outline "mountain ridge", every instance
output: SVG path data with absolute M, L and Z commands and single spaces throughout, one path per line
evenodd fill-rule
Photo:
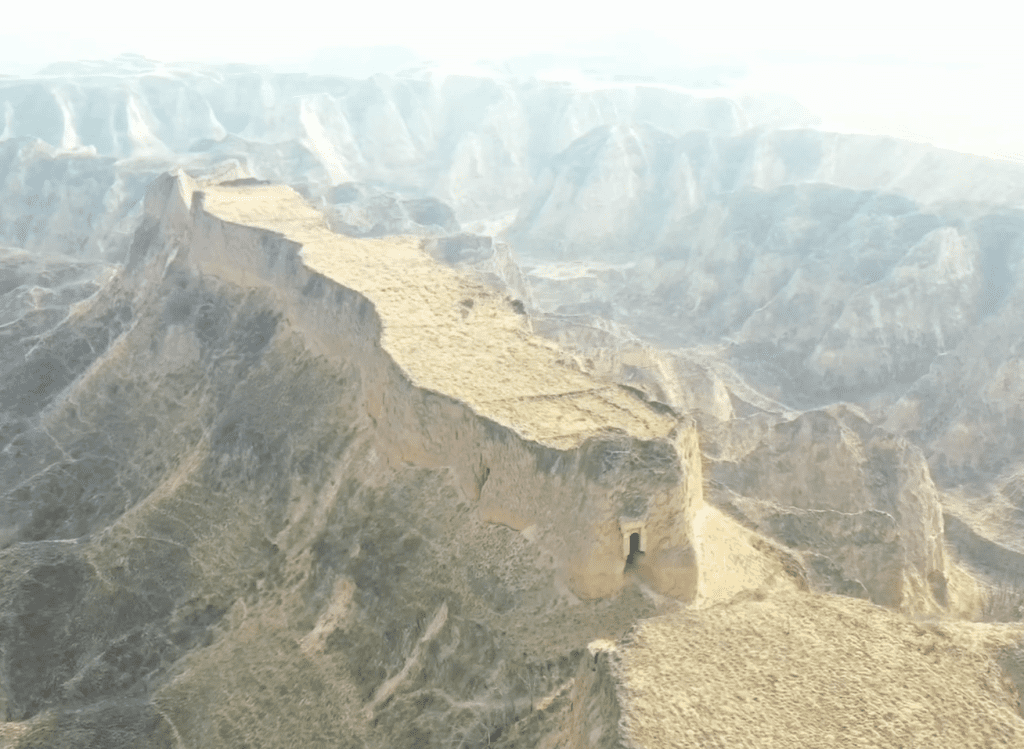
M 782 741 L 796 720 L 814 740 L 873 746 L 924 731 L 941 741 L 1019 742 L 1022 647 L 1020 612 L 1011 576 L 1019 565 L 1012 535 L 1021 495 L 1012 440 L 984 434 L 985 424 L 1014 425 L 1014 312 L 1019 306 L 1017 227 L 1009 166 L 982 192 L 949 182 L 943 169 L 965 158 L 895 141 L 778 128 L 801 124 L 808 113 L 773 100 L 731 101 L 633 85 L 585 92 L 566 84 L 432 75 L 348 79 L 275 75 L 249 68 L 173 70 L 128 58 L 118 74 L 0 83 L 7 139 L 0 141 L 0 236 L 25 247 L 0 253 L 0 742 L 16 746 L 189 747 L 319 745 L 348 747 L 621 746 Z M 921 332 L 940 353 L 892 348 Z M 998 492 L 987 502 L 965 478 L 965 466 Z M 706 681 L 714 705 L 688 689 Z M 800 696 L 830 690 L 830 703 Z M 968 371 L 971 393 L 954 387 Z

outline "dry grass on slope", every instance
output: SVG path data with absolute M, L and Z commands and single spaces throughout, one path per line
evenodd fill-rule
M 956 747 L 1024 747 L 1024 721 L 1014 710 L 1016 699 L 1012 686 L 989 655 L 972 641 L 937 627 L 925 628 L 887 610 L 860 600 L 822 595 L 793 593 L 677 613 L 644 621 L 626 637 L 620 651 L 620 692 L 629 738 L 646 749 L 673 747 L 788 749 L 820 747 Z
M 504 296 L 433 260 L 414 237 L 358 239 L 331 233 L 323 217 L 290 188 L 282 185 L 250 186 L 204 186 L 204 207 L 210 214 L 227 221 L 279 233 L 302 246 L 300 260 L 308 270 L 362 295 L 372 303 L 382 322 L 381 345 L 416 386 L 447 395 L 470 406 L 476 413 L 513 429 L 526 438 L 563 449 L 572 448 L 609 427 L 617 427 L 640 439 L 653 439 L 670 434 L 677 420 L 649 406 L 644 400 L 622 388 L 599 381 L 563 363 L 564 352 L 549 341 L 533 334 L 528 319 Z

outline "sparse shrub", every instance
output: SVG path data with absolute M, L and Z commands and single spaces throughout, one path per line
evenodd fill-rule
M 1007 577 L 998 583 L 991 585 L 985 593 L 980 616 L 980 620 L 986 622 L 1015 622 L 1024 621 L 1024 578 L 1018 577 Z

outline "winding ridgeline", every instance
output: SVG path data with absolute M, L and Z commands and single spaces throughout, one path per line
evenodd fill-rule
M 0 476 L 0 744 L 13 747 L 443 747 L 894 746 L 915 741 L 939 747 L 1024 745 L 1017 693 L 1022 663 L 1019 625 L 917 624 L 899 613 L 968 615 L 979 599 L 972 580 L 944 553 L 941 513 L 923 458 L 844 412 L 717 438 L 721 481 L 751 494 L 758 484 L 784 495 L 796 480 L 780 477 L 779 440 L 808 455 L 807 434 L 834 429 L 832 492 L 866 497 L 856 512 L 808 499 L 787 513 L 746 507 L 746 525 L 706 502 L 698 422 L 620 385 L 593 378 L 552 341 L 536 336 L 521 303 L 430 258 L 417 237 L 358 239 L 331 233 L 324 216 L 288 187 L 252 180 L 196 181 L 179 170 L 153 182 L 125 264 L 82 285 L 95 292 L 68 299 L 64 321 L 33 339 L 29 315 L 16 333 L 27 342 L 20 361 L 4 370 Z M 894 456 L 892 506 L 877 507 L 854 480 L 881 453 Z M 826 569 L 862 578 L 857 600 L 814 592 Z M 88 263 L 63 270 L 88 276 Z

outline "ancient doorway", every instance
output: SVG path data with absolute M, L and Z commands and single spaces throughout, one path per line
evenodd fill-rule
M 627 556 L 626 564 L 630 565 L 634 563 L 638 553 L 641 553 L 640 546 L 640 532 L 632 532 L 629 537 L 629 552 Z
M 622 553 L 627 568 L 637 562 L 646 551 L 647 544 L 646 533 L 646 518 L 620 518 L 619 524 L 622 542 Z

